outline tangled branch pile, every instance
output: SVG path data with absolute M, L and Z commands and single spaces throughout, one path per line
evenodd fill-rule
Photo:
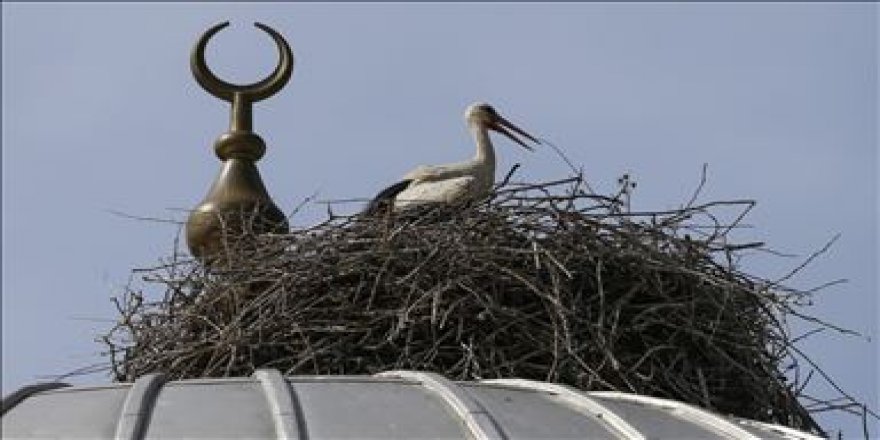
M 801 385 L 789 382 L 782 373 L 793 354 L 792 342 L 784 321 L 804 294 L 740 272 L 734 263 L 743 249 L 763 247 L 760 243 L 737 245 L 728 243 L 730 232 L 754 204 L 750 201 L 715 202 L 662 212 L 635 213 L 627 207 L 630 183 L 624 180 L 617 195 L 596 196 L 579 176 L 542 184 L 505 184 L 489 200 L 465 206 L 428 208 L 404 214 L 369 217 L 332 215 L 323 224 L 282 235 L 250 237 L 229 245 L 236 250 L 208 270 L 195 261 L 178 258 L 160 267 L 145 270 L 145 280 L 165 288 L 164 297 L 153 301 L 135 287 L 117 300 L 121 319 L 105 338 L 116 380 L 128 381 L 148 372 L 163 371 L 173 378 L 247 375 L 257 368 L 276 368 L 287 374 L 365 374 L 394 369 L 431 370 L 457 380 L 516 377 L 563 383 L 587 390 L 618 390 L 681 400 L 721 412 L 818 432 L 819 428 L 797 400 Z M 725 225 L 715 211 L 737 207 L 739 214 Z

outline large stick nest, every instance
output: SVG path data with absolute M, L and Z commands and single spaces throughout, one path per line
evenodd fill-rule
M 144 280 L 161 285 L 166 292 L 157 300 L 133 286 L 116 302 L 122 317 L 103 341 L 109 346 L 115 380 L 129 381 L 143 374 L 162 370 L 172 378 L 249 375 L 257 368 L 277 368 L 285 374 L 366 374 L 395 369 L 430 370 L 458 380 L 515 377 L 563 383 L 585 390 L 616 390 L 682 400 L 724 413 L 821 432 L 797 399 L 801 388 L 781 374 L 793 352 L 785 320 L 805 294 L 743 273 L 734 264 L 742 250 L 762 248 L 760 243 L 733 245 L 727 240 L 753 203 L 749 201 L 716 202 L 661 212 L 635 213 L 626 206 L 631 184 L 624 180 L 618 194 L 597 197 L 578 176 L 560 181 L 532 185 L 508 183 L 483 202 L 460 206 L 431 207 L 407 213 L 370 216 L 332 216 L 320 225 L 287 233 L 229 240 L 230 253 L 209 268 L 183 257 L 144 271 Z M 738 207 L 740 215 L 725 224 L 714 211 Z

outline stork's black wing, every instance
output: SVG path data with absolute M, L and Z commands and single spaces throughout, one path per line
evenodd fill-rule
M 407 179 L 396 183 L 382 190 L 374 197 L 366 208 L 361 213 L 365 215 L 372 215 L 385 210 L 391 208 L 395 197 L 397 195 L 406 189 L 412 183 L 413 179 Z

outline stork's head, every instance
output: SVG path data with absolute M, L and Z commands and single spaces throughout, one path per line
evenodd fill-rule
M 514 132 L 537 144 L 538 140 L 503 117 L 489 104 L 482 102 L 478 102 L 471 105 L 466 109 L 465 116 L 466 121 L 470 124 L 476 124 L 503 134 L 526 149 L 533 150 L 533 148 L 514 134 Z

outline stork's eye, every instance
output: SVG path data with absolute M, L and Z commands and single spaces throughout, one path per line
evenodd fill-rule
M 497 113 L 493 107 L 487 105 L 483 107 L 483 110 L 490 115 L 495 116 L 497 115 Z

